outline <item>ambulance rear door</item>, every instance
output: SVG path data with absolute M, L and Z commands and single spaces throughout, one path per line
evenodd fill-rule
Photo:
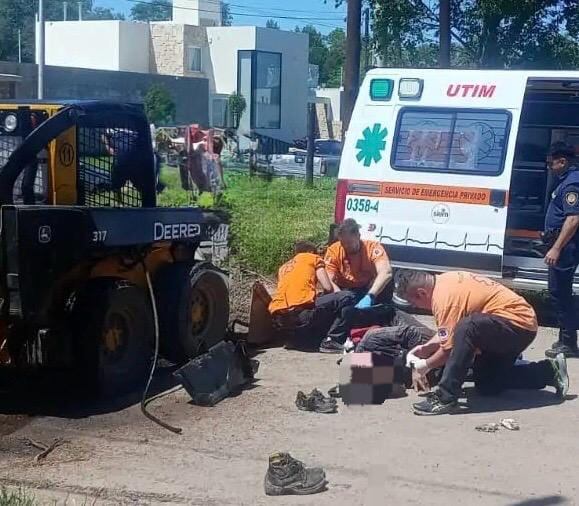
M 362 225 L 362 237 L 380 241 L 386 246 L 394 266 L 420 268 L 436 271 L 466 269 L 501 276 L 511 173 L 521 110 L 527 79 L 524 72 L 488 71 L 398 70 L 380 69 L 369 73 L 362 86 L 348 131 L 341 163 L 336 206 L 336 218 L 352 217 Z M 384 95 L 377 98 L 377 91 Z

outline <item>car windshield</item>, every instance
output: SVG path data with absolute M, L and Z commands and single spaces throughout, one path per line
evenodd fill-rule
M 316 153 L 324 155 L 341 155 L 341 143 L 337 141 L 320 141 L 316 143 Z

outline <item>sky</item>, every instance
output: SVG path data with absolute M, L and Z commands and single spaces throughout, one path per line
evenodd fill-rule
M 275 19 L 282 29 L 293 30 L 296 25 L 302 26 L 309 23 L 315 25 L 319 31 L 325 34 L 338 27 L 345 28 L 345 14 L 346 10 L 345 3 L 337 10 L 334 5 L 334 0 L 327 0 L 327 4 L 322 0 L 228 0 L 233 17 L 233 25 L 249 25 L 264 26 L 268 18 Z M 134 0 L 95 0 L 94 6 L 109 7 L 128 15 L 132 6 L 136 4 Z M 145 2 L 154 2 L 157 0 L 141 0 Z M 301 18 L 299 19 L 284 19 L 286 18 Z

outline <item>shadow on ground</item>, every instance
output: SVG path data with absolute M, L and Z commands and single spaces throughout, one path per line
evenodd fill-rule
M 514 503 L 509 504 L 508 506 L 552 506 L 561 504 L 565 504 L 569 503 L 568 499 L 562 496 L 544 496 L 546 497 L 535 498 L 529 499 Z
M 573 401 L 578 397 L 575 395 L 568 395 L 565 401 L 561 401 L 551 390 L 519 390 L 521 391 L 510 390 L 498 396 L 482 396 L 476 393 L 474 387 L 470 387 L 465 389 L 468 406 L 462 405 L 458 413 L 488 413 L 508 411 L 516 411 L 541 408 L 558 405 L 564 402 L 569 402 Z

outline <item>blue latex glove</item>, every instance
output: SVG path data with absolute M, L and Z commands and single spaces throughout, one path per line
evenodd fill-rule
M 368 294 L 362 298 L 355 307 L 357 308 L 355 309 L 367 309 L 371 307 L 372 307 L 374 301 L 372 295 Z

